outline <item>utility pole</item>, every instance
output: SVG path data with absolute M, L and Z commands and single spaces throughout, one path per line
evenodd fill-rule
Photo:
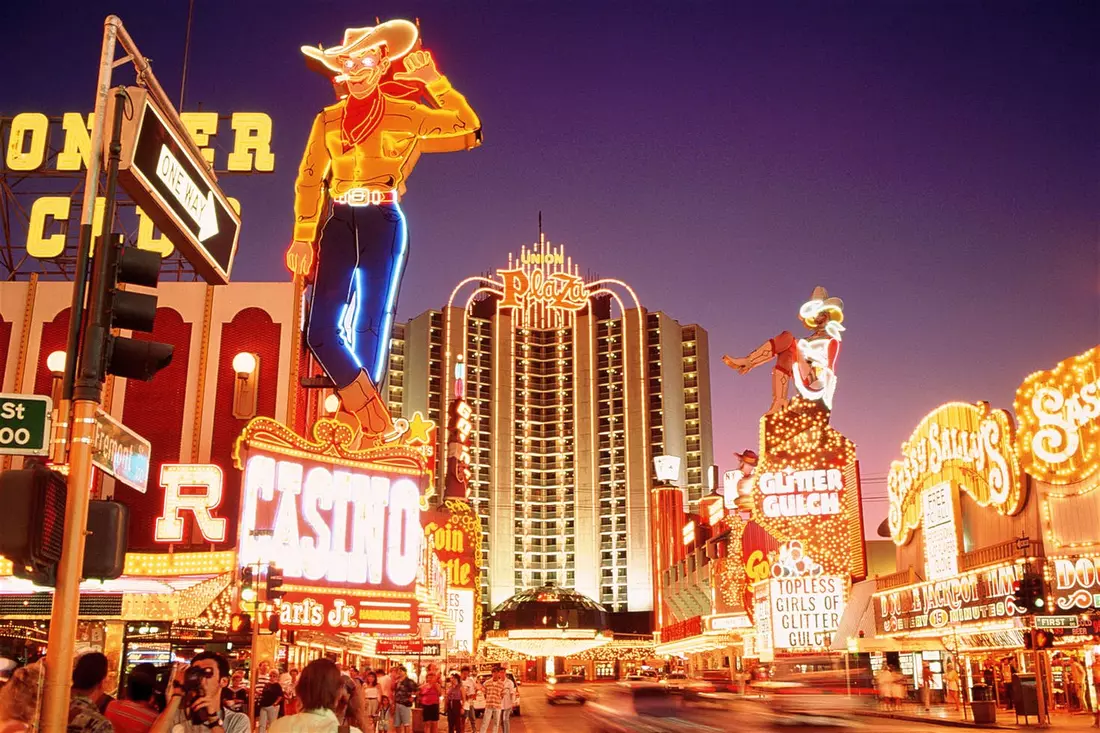
M 258 655 L 259 629 L 259 610 L 260 606 L 259 589 L 260 566 L 258 562 L 253 568 L 257 592 L 257 596 L 253 604 L 252 617 L 251 651 L 252 665 L 252 673 L 250 677 L 250 685 L 248 714 L 253 723 L 257 723 L 258 715 L 255 708 L 259 671 Z
M 79 585 L 81 581 L 90 498 L 93 479 L 92 448 L 96 431 L 96 416 L 102 396 L 104 330 L 109 332 L 110 322 L 105 303 L 110 285 L 108 272 L 117 265 L 117 248 L 108 242 L 111 235 L 105 234 L 95 251 L 88 313 L 84 324 L 80 360 L 73 392 L 73 413 L 63 542 L 52 609 L 48 643 L 48 657 L 43 712 L 44 733 L 62 733 L 67 726 L 72 662 L 75 652 L 79 606 Z M 115 110 L 110 145 L 104 221 L 108 230 L 114 220 L 125 91 L 120 89 L 115 92 Z
M 1038 727 L 1049 727 L 1050 723 L 1045 698 L 1046 672 L 1043 662 L 1043 651 L 1037 648 L 1039 644 L 1034 626 L 1027 630 L 1031 637 L 1033 656 L 1033 662 L 1035 670 L 1038 717 Z M 1029 623 L 1034 624 L 1033 619 Z

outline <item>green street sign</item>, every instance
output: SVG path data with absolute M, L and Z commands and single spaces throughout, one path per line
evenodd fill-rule
M 1072 629 L 1081 625 L 1077 616 L 1073 615 L 1060 615 L 1056 616 L 1034 616 L 1035 627 L 1042 629 Z
M 0 394 L 0 454 L 13 455 L 48 455 L 51 430 L 52 400 L 47 396 L 16 394 Z

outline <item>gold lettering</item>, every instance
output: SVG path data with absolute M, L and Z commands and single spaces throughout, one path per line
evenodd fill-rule
M 218 112 L 185 112 L 180 115 L 181 120 L 201 152 L 207 163 L 213 166 L 214 162 L 214 149 L 208 145 L 211 136 L 216 135 L 218 124 Z
M 162 234 L 158 236 L 153 221 L 142 209 L 138 207 L 137 211 L 139 220 L 137 244 L 137 248 L 157 252 L 163 257 L 169 256 L 173 250 L 173 245 L 169 239 Z
M 6 164 L 9 169 L 15 171 L 28 171 L 35 170 L 43 164 L 48 135 L 48 119 L 44 114 L 27 112 L 16 115 L 12 120 L 6 158 Z
M 511 307 L 516 308 L 521 307 L 529 289 L 530 282 L 525 272 L 519 268 L 510 270 L 497 270 L 504 284 L 503 297 L 498 307 L 503 308 Z
M 33 202 L 29 218 L 26 248 L 29 255 L 39 259 L 49 259 L 61 255 L 65 246 L 66 235 L 63 231 L 47 236 L 46 231 L 51 219 L 55 222 L 61 223 L 67 221 L 70 213 L 70 198 L 62 196 L 43 196 Z
M 274 155 L 271 151 L 272 123 L 271 117 L 264 113 L 233 113 L 231 120 L 235 135 L 233 152 L 229 154 L 227 167 L 228 171 L 247 171 L 254 170 L 264 172 L 274 171 Z
M 56 169 L 60 171 L 77 171 L 87 167 L 89 163 L 91 148 L 90 136 L 94 115 L 90 114 L 83 116 L 78 113 L 69 112 L 63 115 L 62 123 L 64 134 L 63 150 L 57 154 Z

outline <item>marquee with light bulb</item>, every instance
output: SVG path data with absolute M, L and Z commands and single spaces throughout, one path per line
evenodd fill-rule
M 1019 425 L 1017 433 L 1017 448 L 1022 469 L 1039 481 L 1056 485 L 1069 485 L 1086 481 L 1100 472 L 1100 345 L 1081 354 L 1061 362 L 1051 370 L 1035 372 L 1026 378 L 1016 393 L 1015 412 Z

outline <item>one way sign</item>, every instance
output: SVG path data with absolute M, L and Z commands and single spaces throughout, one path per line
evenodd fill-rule
M 174 110 L 160 110 L 144 89 L 128 87 L 134 113 L 123 121 L 122 151 L 119 169 L 119 182 L 158 227 L 186 257 L 205 280 L 212 284 L 226 284 L 229 280 L 240 232 L 240 219 L 217 184 L 214 174 L 180 132 L 183 126 Z

